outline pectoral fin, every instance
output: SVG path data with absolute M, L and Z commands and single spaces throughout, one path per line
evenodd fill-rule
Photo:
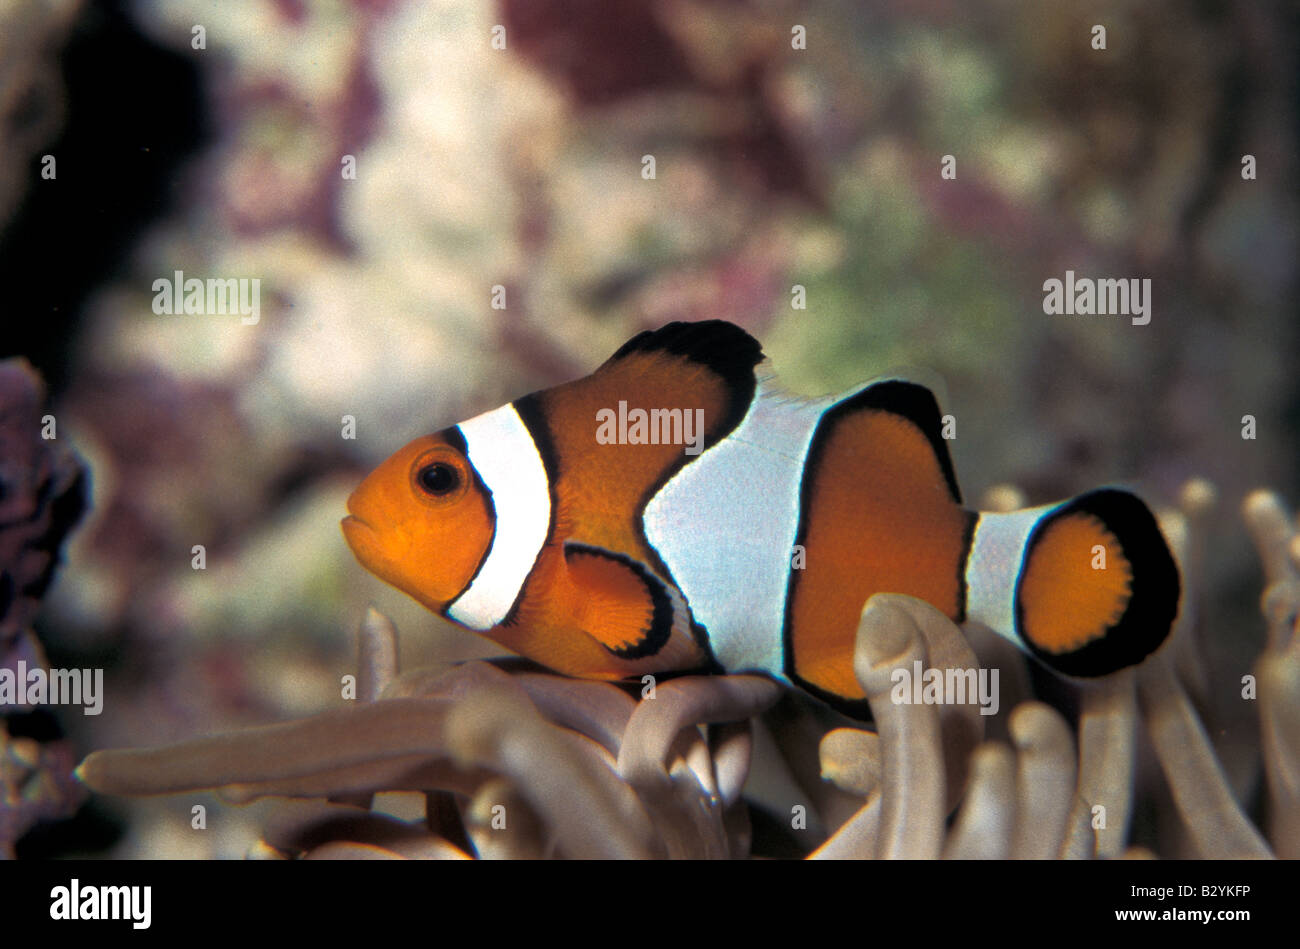
M 673 638 L 674 630 L 684 626 L 689 631 L 689 617 L 679 592 L 664 582 L 644 564 L 628 556 L 585 544 L 565 542 L 564 552 L 569 578 L 581 597 L 580 606 L 584 630 L 614 655 L 622 659 L 633 660 L 659 655 Z

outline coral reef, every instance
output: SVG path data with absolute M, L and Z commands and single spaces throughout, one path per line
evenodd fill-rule
M 57 567 L 64 540 L 81 517 L 88 499 L 84 468 L 57 438 L 56 419 L 41 415 L 45 400 L 44 384 L 24 359 L 0 361 L 0 669 L 15 675 L 20 668 L 46 667 L 44 651 L 31 626 Z M 39 820 L 70 816 L 85 797 L 84 790 L 72 780 L 73 752 L 70 743 L 61 740 L 41 742 L 25 735 L 11 735 L 8 721 L 0 717 L 0 856 L 12 856 L 15 842 Z M 6 717 L 30 711 L 30 705 L 4 703 L 0 707 Z
M 65 741 L 38 741 L 30 737 L 10 736 L 6 722 L 0 718 L 0 859 L 13 859 L 15 843 L 38 822 L 70 817 L 87 797 L 85 789 L 73 779 L 75 754 L 70 743 Z
M 25 360 L 17 359 L 0 363 L 0 660 L 24 638 L 54 575 L 63 541 L 84 514 L 87 498 L 86 476 L 82 467 L 57 438 L 57 420 L 51 415 L 43 422 L 41 411 L 45 401 L 44 386 Z

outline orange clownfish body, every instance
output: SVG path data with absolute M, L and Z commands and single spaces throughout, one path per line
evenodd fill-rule
M 944 439 L 937 402 L 928 389 L 901 379 L 875 380 L 839 397 L 797 399 L 774 387 L 758 342 L 733 324 L 677 322 L 633 338 L 587 378 L 539 392 L 405 446 L 371 473 L 350 498 L 343 533 L 363 565 L 425 606 L 560 673 L 614 680 L 670 671 L 763 672 L 860 717 L 868 712 L 852 664 L 861 607 L 876 592 L 904 593 L 926 600 L 956 621 L 979 620 L 1061 674 L 1096 677 L 1140 661 L 1166 638 L 1178 609 L 1179 581 L 1175 564 L 1147 506 L 1129 492 L 1104 488 L 1063 503 L 1003 514 L 979 513 L 963 508 Z M 1105 553 L 1104 569 L 1096 569 L 1098 544 Z

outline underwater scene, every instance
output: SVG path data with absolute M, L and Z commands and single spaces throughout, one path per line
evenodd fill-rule
M 742 0 L 0 0 L 0 857 L 11 859 L 1219 859 L 1300 857 L 1300 331 L 1297 319 L 1297 18 L 1287 3 Z

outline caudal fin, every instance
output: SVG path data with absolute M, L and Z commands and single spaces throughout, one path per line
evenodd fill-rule
M 1132 493 L 1115 489 L 1100 489 L 1056 505 L 1003 514 L 981 513 L 975 529 L 966 568 L 968 618 L 983 622 L 1061 674 L 1086 677 L 1101 676 L 1141 661 L 1165 641 L 1178 611 L 1180 584 L 1176 564 L 1149 508 Z

